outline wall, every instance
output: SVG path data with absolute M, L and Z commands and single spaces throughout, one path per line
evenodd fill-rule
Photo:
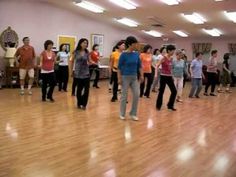
M 50 39 L 57 43 L 57 35 L 69 35 L 76 36 L 78 40 L 80 37 L 86 37 L 90 40 L 90 35 L 93 33 L 100 34 L 104 34 L 104 57 L 108 57 L 112 49 L 113 45 L 121 39 L 125 39 L 129 34 L 135 34 L 131 31 L 125 31 L 118 28 L 113 27 L 100 21 L 95 21 L 89 18 L 84 17 L 76 13 L 71 12 L 68 10 L 53 6 L 49 4 L 44 2 L 25 0 L 0 0 L 0 32 L 4 30 L 10 25 L 18 34 L 20 39 L 20 45 L 22 45 L 21 39 L 25 36 L 29 36 L 31 39 L 31 43 L 35 48 L 38 55 L 43 49 L 43 44 L 45 40 Z M 0 56 L 4 55 L 3 49 L 0 49 Z M 145 41 L 141 37 L 136 35 L 140 41 Z
M 236 38 L 231 38 L 229 39 L 222 37 L 219 38 L 209 37 L 210 38 L 200 39 L 183 38 L 179 39 L 171 40 L 167 42 L 165 42 L 159 39 L 155 40 L 151 40 L 150 43 L 154 48 L 161 48 L 159 47 L 166 43 L 170 44 L 176 44 L 177 48 L 180 49 L 184 48 L 186 51 L 186 55 L 187 53 L 188 60 L 192 60 L 193 58 L 192 43 L 212 43 L 212 49 L 214 49 L 218 50 L 218 55 L 219 63 L 222 63 L 224 53 L 225 53 L 229 52 L 228 45 L 230 43 L 236 43 Z M 236 75 L 236 55 L 232 56 L 231 57 L 230 64 L 230 68 Z M 205 55 L 204 61 L 202 62 L 206 63 L 209 57 L 208 55 Z

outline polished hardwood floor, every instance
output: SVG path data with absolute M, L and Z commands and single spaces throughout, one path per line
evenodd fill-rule
M 119 120 L 119 102 L 110 103 L 111 96 L 107 88 L 107 82 L 101 82 L 101 89 L 91 89 L 88 107 L 86 111 L 78 110 L 76 106 L 76 100 L 69 93 L 62 93 L 55 90 L 55 103 L 42 103 L 40 99 L 40 89 L 34 87 L 32 96 L 19 96 L 17 89 L 6 89 L 0 90 L 0 177 L 236 177 L 236 88 L 232 94 L 220 94 L 216 97 L 201 97 L 201 99 L 188 99 L 189 85 L 185 90 L 184 104 L 177 104 L 177 112 L 170 112 L 165 108 L 161 111 L 156 111 L 155 106 L 156 94 L 152 93 L 151 99 L 144 98 L 140 99 L 139 112 L 140 121 L 134 122 L 129 119 L 125 121 Z M 164 101 L 166 105 L 168 94 L 167 90 Z

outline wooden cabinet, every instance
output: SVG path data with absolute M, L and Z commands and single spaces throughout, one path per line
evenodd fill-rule
M 17 67 L 7 67 L 6 70 L 6 86 L 11 88 L 15 87 L 19 87 L 20 83 L 19 72 L 19 68 Z M 38 87 L 39 70 L 38 68 L 37 68 L 35 68 L 34 85 Z M 28 75 L 26 75 L 26 84 L 28 81 Z

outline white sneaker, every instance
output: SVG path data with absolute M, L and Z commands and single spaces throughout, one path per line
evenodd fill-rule
M 20 95 L 24 95 L 24 90 L 20 90 Z
M 30 90 L 28 90 L 28 94 L 31 95 L 32 95 L 32 91 Z
M 137 116 L 131 115 L 131 119 L 135 121 L 138 121 L 139 119 Z
M 125 117 L 120 115 L 120 119 L 123 120 L 125 120 Z

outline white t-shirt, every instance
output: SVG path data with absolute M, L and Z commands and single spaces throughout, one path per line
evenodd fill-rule
M 157 57 L 157 62 L 163 59 L 165 57 L 161 54 L 160 53 Z M 160 69 L 163 67 L 160 65 L 159 68 Z
M 70 53 L 67 53 L 62 51 L 57 53 L 57 57 L 59 57 L 59 62 L 60 60 L 59 65 L 62 66 L 68 66 L 68 62 L 70 57 Z

